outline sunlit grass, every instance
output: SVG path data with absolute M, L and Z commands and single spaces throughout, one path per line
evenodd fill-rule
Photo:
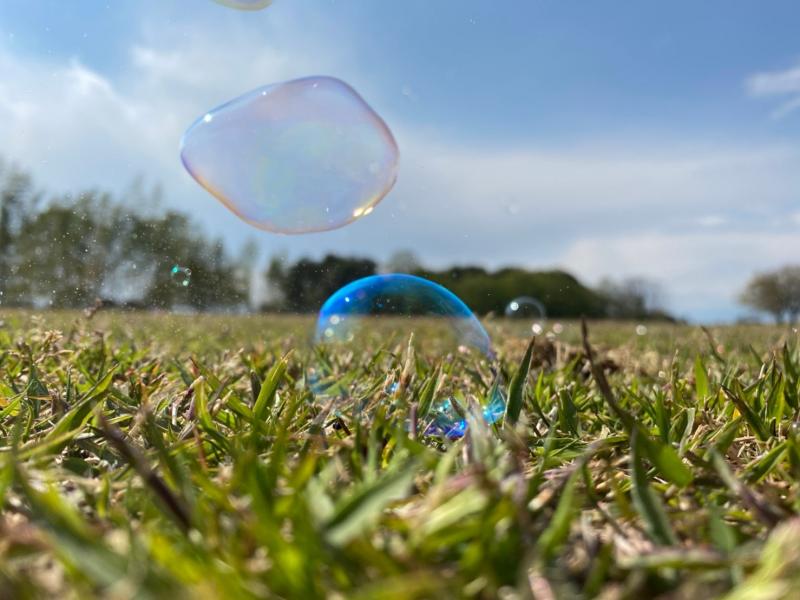
M 800 355 L 792 329 L 761 327 L 700 328 L 646 323 L 647 333 L 639 336 L 636 323 L 589 323 L 592 360 L 588 361 L 578 322 L 550 323 L 531 351 L 529 373 L 524 358 L 531 323 L 497 320 L 487 322 L 512 402 L 507 420 L 489 427 L 473 416 L 493 383 L 486 359 L 460 350 L 443 354 L 422 325 L 410 348 L 407 338 L 376 330 L 375 341 L 318 354 L 311 347 L 313 319 L 304 317 L 179 315 L 47 313 L 8 312 L 0 316 L 0 597 L 52 596 L 327 597 L 395 598 L 502 597 L 718 597 L 736 589 L 738 597 L 783 598 L 800 583 L 800 526 L 794 517 L 798 509 Z M 455 392 L 470 423 L 469 435 L 459 441 L 427 437 L 414 421 L 434 390 Z M 321 359 L 358 392 L 340 401 L 316 399 L 304 376 Z

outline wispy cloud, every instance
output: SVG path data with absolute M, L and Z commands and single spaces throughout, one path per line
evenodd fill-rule
M 694 224 L 700 227 L 709 228 L 719 227 L 725 224 L 729 220 L 725 217 L 720 215 L 704 215 L 694 219 Z
M 773 118 L 780 119 L 799 109 L 800 109 L 800 64 L 787 69 L 757 73 L 752 75 L 746 79 L 745 86 L 749 94 L 755 97 L 766 98 L 782 98 L 783 102 L 771 113 Z

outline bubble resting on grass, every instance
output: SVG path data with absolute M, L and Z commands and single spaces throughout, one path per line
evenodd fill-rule
M 405 340 L 412 333 L 424 335 L 424 323 L 437 332 L 435 342 L 449 349 L 472 350 L 491 361 L 495 359 L 488 334 L 469 308 L 454 294 L 442 286 L 422 278 L 404 274 L 388 274 L 367 277 L 348 284 L 329 297 L 319 312 L 314 340 L 318 344 L 332 348 L 353 345 L 357 347 L 379 328 L 385 325 L 395 330 L 401 329 Z M 425 433 L 460 438 L 468 426 L 453 406 L 451 397 L 437 400 L 426 419 L 432 421 Z M 482 408 L 483 418 L 490 424 L 496 422 L 504 413 L 505 403 L 500 386 L 494 385 L 490 393 L 491 397 Z M 331 384 L 329 368 L 323 364 L 311 374 L 312 389 L 320 396 L 330 395 Z
M 369 331 L 374 318 L 396 318 L 411 324 L 413 318 L 445 319 L 454 337 L 448 341 L 453 348 L 463 345 L 476 350 L 486 356 L 493 358 L 489 336 L 471 310 L 454 294 L 442 286 L 420 277 L 404 274 L 386 274 L 362 278 L 343 287 L 328 298 L 319 312 L 315 333 L 315 342 L 352 342 L 355 337 Z
M 255 227 L 272 232 L 294 234 L 323 231 L 339 228 L 371 213 L 393 186 L 397 175 L 399 152 L 395 141 L 385 122 L 349 85 L 335 78 L 317 76 L 268 85 L 252 91 L 208 112 L 188 128 L 181 142 L 181 159 L 187 170 L 199 184 L 241 218 Z

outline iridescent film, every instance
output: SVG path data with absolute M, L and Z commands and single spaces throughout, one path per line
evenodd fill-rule
M 380 116 L 347 83 L 331 77 L 309 77 L 259 88 L 210 111 L 198 119 L 184 134 L 181 144 L 181 157 L 185 167 L 198 183 L 245 221 L 263 230 L 291 234 L 324 231 L 338 228 L 369 214 L 390 190 L 396 180 L 399 152 L 392 134 Z

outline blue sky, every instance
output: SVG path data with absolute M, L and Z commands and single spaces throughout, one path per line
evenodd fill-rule
M 97 186 L 123 190 L 138 174 L 163 185 L 167 202 L 196 216 L 206 228 L 237 243 L 249 236 L 258 241 L 265 255 L 282 251 L 293 257 L 334 251 L 386 258 L 397 249 L 410 248 L 433 267 L 453 263 L 516 264 L 535 268 L 564 267 L 592 285 L 604 277 L 646 276 L 663 284 L 669 309 L 696 320 L 732 319 L 742 312 L 734 297 L 751 273 L 793 262 L 800 253 L 800 82 L 800 4 L 788 1 L 571 2 L 550 0 L 500 2 L 408 0 L 403 2 L 280 0 L 261 12 L 237 12 L 208 0 L 2 0 L 0 16 L 0 154 L 32 172 L 41 185 L 54 192 Z M 389 123 L 401 148 L 401 169 L 397 186 L 370 216 L 335 232 L 301 236 L 274 236 L 248 227 L 203 191 L 182 171 L 176 146 L 184 129 L 205 111 L 262 84 L 313 74 L 335 75 L 351 83 Z

